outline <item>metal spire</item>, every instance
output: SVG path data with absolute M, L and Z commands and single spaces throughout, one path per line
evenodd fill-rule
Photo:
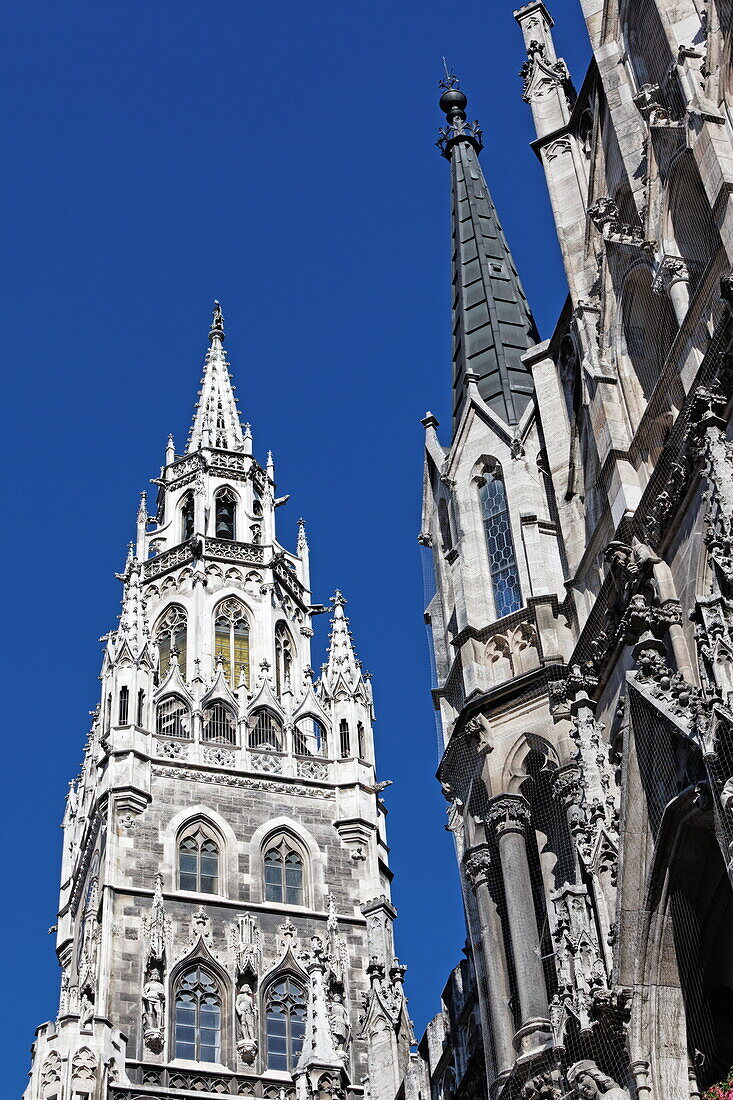
M 209 333 L 210 347 L 206 357 L 203 377 L 187 446 L 187 453 L 191 453 L 203 447 L 209 447 L 239 451 L 243 445 L 242 429 L 223 342 L 225 338 L 223 314 L 219 302 L 215 300 L 211 327 Z
M 441 82 L 440 104 L 448 124 L 440 130 L 437 144 L 451 165 L 453 261 L 453 412 L 455 429 L 463 411 L 468 383 L 475 380 L 481 397 L 507 425 L 516 425 L 530 401 L 533 390 L 531 375 L 521 362 L 521 355 L 540 339 L 479 162 L 483 134 L 477 121 L 467 122 L 467 100 L 454 73 L 449 71 L 444 59 L 445 77 Z

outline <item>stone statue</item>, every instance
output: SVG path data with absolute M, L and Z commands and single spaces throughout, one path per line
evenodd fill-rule
M 576 1095 L 581 1100 L 597 1100 L 601 1097 L 605 1100 L 630 1100 L 630 1094 L 611 1078 L 604 1074 L 593 1060 L 584 1060 L 576 1063 L 567 1070 L 567 1078 Z
M 81 994 L 79 1012 L 79 1022 L 80 1028 L 84 1029 L 91 1027 L 94 1014 L 94 1002 L 89 988 L 85 987 Z
M 255 1005 L 254 993 L 249 985 L 244 985 L 236 997 L 235 1007 L 239 1028 L 239 1038 L 245 1042 L 252 1042 L 256 1039 Z
M 349 1017 L 340 994 L 334 992 L 330 1007 L 329 1015 L 332 1033 L 336 1050 L 340 1053 L 345 1053 L 350 1039 L 350 1028 Z
M 165 988 L 161 980 L 161 970 L 155 966 L 150 969 L 148 980 L 144 987 L 142 996 L 143 1006 L 143 1017 L 144 1031 L 160 1032 L 163 1028 L 165 995 Z

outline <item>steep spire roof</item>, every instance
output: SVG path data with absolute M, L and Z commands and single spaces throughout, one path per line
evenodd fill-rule
M 448 123 L 440 132 L 438 146 L 451 165 L 452 207 L 453 357 L 453 411 L 455 427 L 464 406 L 468 376 L 475 375 L 481 397 L 507 425 L 516 425 L 530 400 L 533 388 L 531 376 L 521 362 L 521 355 L 540 339 L 479 162 L 483 134 L 477 122 L 466 123 L 466 96 L 460 91 L 457 78 L 446 70 L 440 104 Z
M 141 585 L 140 564 L 133 551 L 133 547 L 131 542 L 128 552 L 124 573 L 117 575 L 124 585 L 122 601 L 122 607 L 119 624 L 114 636 L 114 651 L 116 657 L 126 643 L 132 655 L 136 660 L 144 649 L 150 637 Z
M 219 302 L 215 300 L 212 324 L 209 334 L 210 347 L 205 360 L 204 373 L 187 445 L 187 453 L 191 453 L 202 447 L 213 447 L 230 450 L 241 450 L 243 446 L 243 434 L 225 351 L 222 346 L 225 336 L 223 315 Z
M 334 606 L 330 636 L 328 657 L 325 669 L 325 676 L 330 684 L 334 684 L 339 676 L 343 676 L 346 682 L 353 687 L 358 680 L 361 673 L 361 666 L 356 656 L 348 620 L 344 613 L 346 601 L 341 592 L 337 591 L 330 601 Z

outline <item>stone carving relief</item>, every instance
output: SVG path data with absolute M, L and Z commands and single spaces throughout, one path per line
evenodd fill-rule
M 603 1097 L 607 1100 L 630 1100 L 630 1094 L 611 1078 L 602 1072 L 593 1060 L 584 1060 L 575 1063 L 567 1071 L 567 1080 L 578 1100 L 598 1100 Z

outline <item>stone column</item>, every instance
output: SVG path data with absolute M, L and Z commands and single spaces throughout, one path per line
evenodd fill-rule
M 493 1035 L 497 1077 L 502 1078 L 510 1072 L 515 1060 L 514 1040 L 514 1022 L 510 1004 L 511 993 L 501 921 L 488 885 L 492 858 L 488 844 L 481 844 L 469 849 L 465 854 L 463 860 L 464 873 L 476 896 L 479 915 L 485 974 L 488 987 L 488 1007 Z
M 529 806 L 521 795 L 502 795 L 490 801 L 486 823 L 495 833 L 504 884 L 508 920 L 515 968 L 521 1023 L 514 1040 L 515 1047 L 523 1054 L 535 1053 L 552 1043 L 548 1001 L 544 972 L 540 956 L 540 944 L 526 847 L 525 832 L 531 821 Z
M 653 289 L 655 293 L 668 295 L 672 304 L 678 324 L 682 325 L 688 311 L 690 300 L 690 273 L 687 263 L 680 257 L 666 254 L 660 263 L 653 284 Z

